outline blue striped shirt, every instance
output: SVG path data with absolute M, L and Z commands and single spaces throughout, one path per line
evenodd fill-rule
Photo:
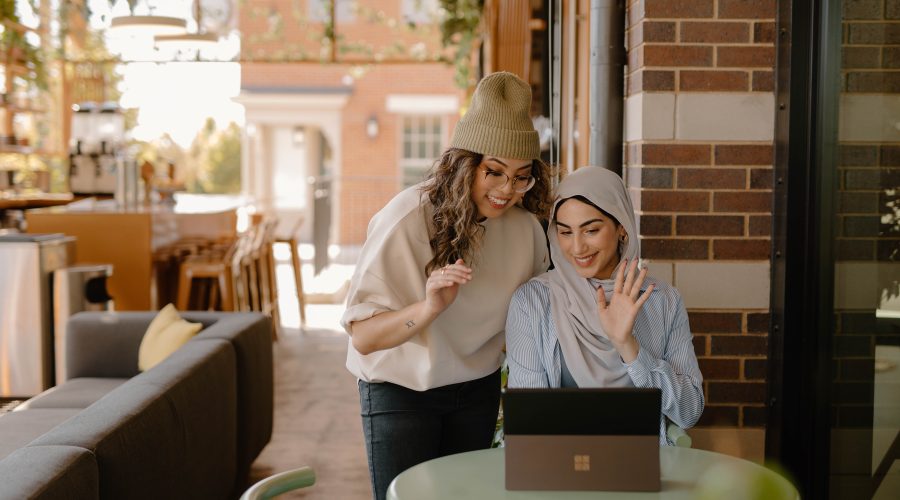
M 696 424 L 704 408 L 702 378 L 695 355 L 685 307 L 677 290 L 666 283 L 647 278 L 657 285 L 636 318 L 633 333 L 640 346 L 638 357 L 631 363 L 623 363 L 635 387 L 658 388 L 662 391 L 662 413 L 660 425 L 660 443 L 666 444 L 666 419 L 685 429 Z M 555 324 L 551 313 L 549 288 L 539 281 L 531 280 L 519 287 L 512 297 L 506 324 L 507 359 L 509 367 L 508 388 L 560 388 L 560 348 Z

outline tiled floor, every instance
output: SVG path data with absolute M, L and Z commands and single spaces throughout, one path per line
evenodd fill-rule
M 317 482 L 313 487 L 283 495 L 279 498 L 358 500 L 370 498 L 369 479 L 359 411 L 359 405 L 355 379 L 344 367 L 347 343 L 346 334 L 340 329 L 339 319 L 344 307 L 340 304 L 311 304 L 307 306 L 307 327 L 301 330 L 291 270 L 286 261 L 286 248 L 276 250 L 276 258 L 280 260 L 277 272 L 283 325 L 281 336 L 274 349 L 275 363 L 275 419 L 272 439 L 253 465 L 251 480 L 255 481 L 278 472 L 306 465 L 312 466 L 317 473 Z M 335 264 L 317 277 L 312 277 L 312 265 L 303 264 L 305 292 L 325 297 L 340 288 L 352 273 L 353 266 Z

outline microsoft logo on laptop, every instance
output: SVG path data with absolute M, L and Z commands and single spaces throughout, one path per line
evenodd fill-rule
M 577 472 L 581 472 L 590 471 L 590 455 L 574 455 L 574 470 Z

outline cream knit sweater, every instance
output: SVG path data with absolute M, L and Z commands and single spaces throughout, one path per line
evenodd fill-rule
M 475 262 L 466 262 L 473 270 L 472 281 L 462 286 L 456 299 L 430 326 L 400 346 L 364 355 L 355 350 L 351 342 L 348 347 L 347 368 L 359 378 L 368 382 L 390 382 L 419 391 L 479 378 L 494 372 L 501 365 L 506 316 L 512 293 L 523 283 L 546 270 L 549 262 L 544 233 L 535 217 L 521 207 L 511 207 L 502 217 L 486 220 L 481 249 Z M 429 243 L 428 229 L 432 211 L 429 201 L 422 199 L 418 184 L 401 192 L 373 217 L 368 227 L 367 237 L 350 285 L 347 306 L 340 323 L 348 332 L 351 322 L 367 319 L 381 312 L 399 309 L 424 299 L 426 275 L 424 269 L 432 255 Z

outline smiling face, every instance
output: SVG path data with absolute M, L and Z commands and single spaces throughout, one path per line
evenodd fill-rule
M 503 158 L 491 156 L 484 156 L 479 166 L 473 181 L 471 197 L 482 217 L 491 218 L 499 217 L 511 207 L 520 201 L 525 194 L 515 192 L 512 184 L 517 177 L 524 178 L 531 175 L 532 161 Z
M 609 279 L 620 260 L 618 249 L 619 239 L 626 236 L 625 226 L 620 225 L 612 218 L 593 206 L 576 199 L 563 200 L 556 213 L 556 228 L 559 245 L 566 259 L 576 270 L 581 277 L 588 278 Z

